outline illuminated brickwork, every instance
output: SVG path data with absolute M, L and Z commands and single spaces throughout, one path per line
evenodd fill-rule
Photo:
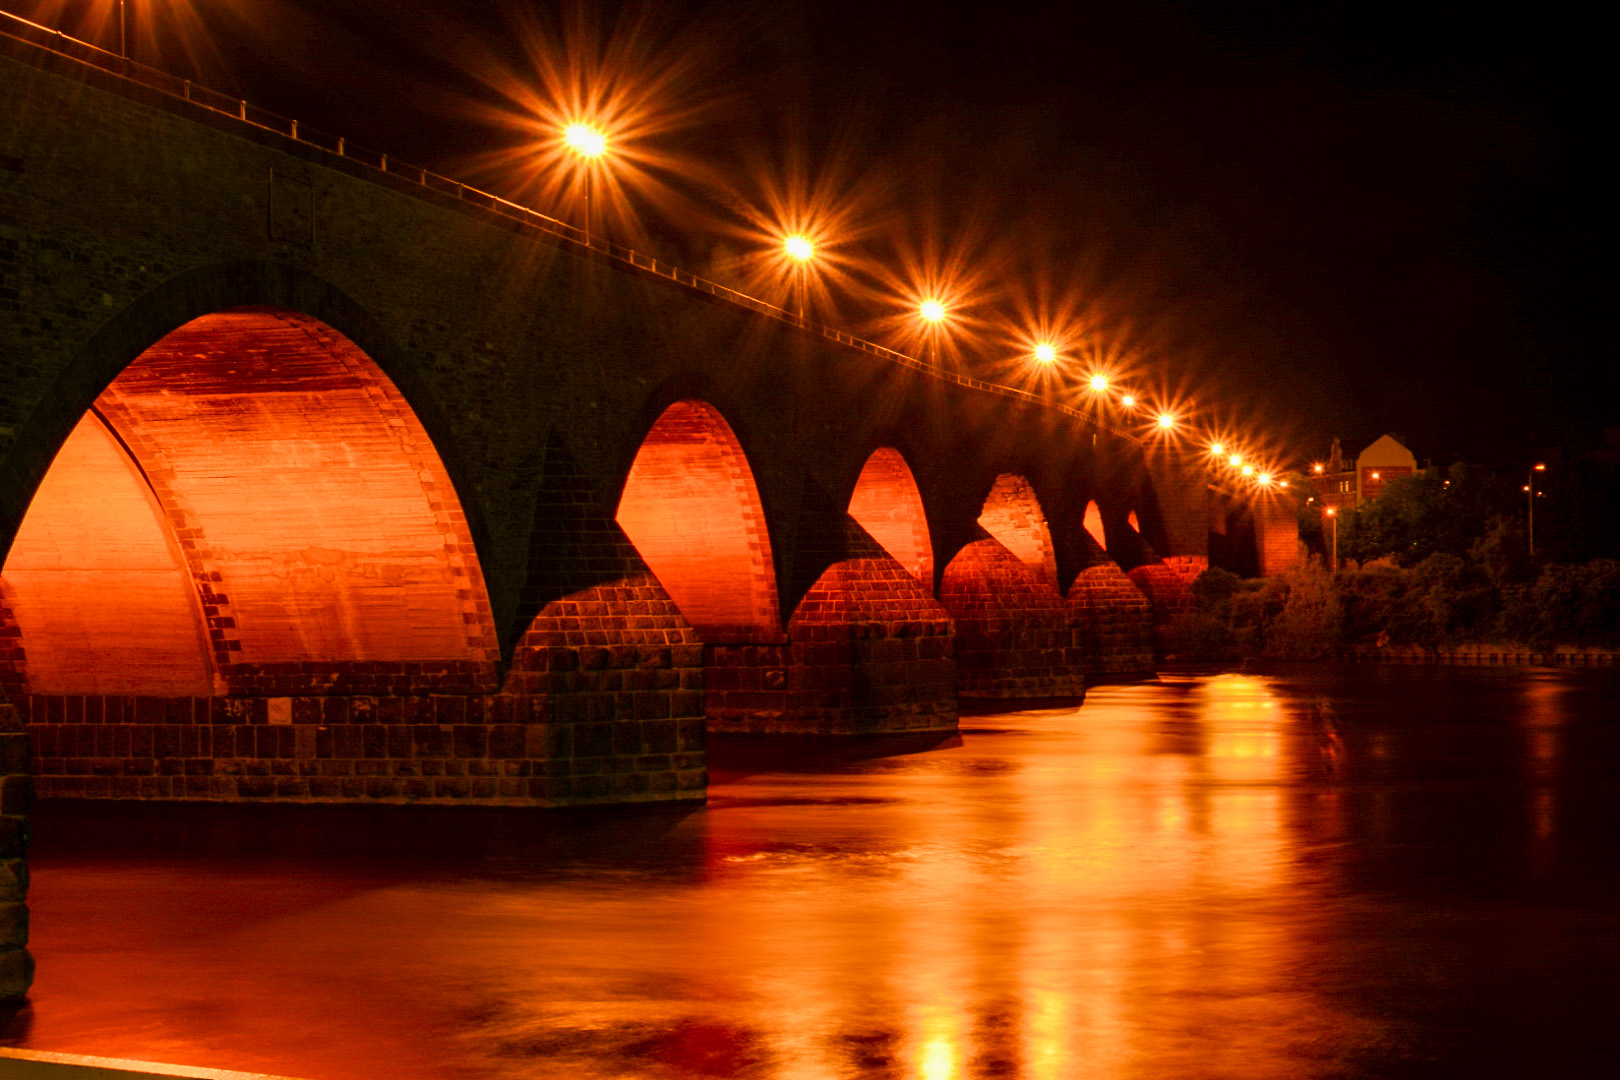
M 1130 570 L 1128 576 L 1151 602 L 1155 626 L 1162 626 L 1194 609 L 1194 602 L 1190 588 L 1191 584 L 1208 566 L 1207 560 L 1188 556 L 1172 556 L 1159 561 L 1142 565 Z
M 627 478 L 617 514 L 618 522 L 691 625 L 707 640 L 769 640 L 780 637 L 775 580 L 769 537 L 751 471 L 733 432 L 714 408 L 697 400 L 673 403 L 648 432 Z
M 968 544 L 947 567 L 940 585 L 939 600 L 957 623 L 956 647 L 959 691 L 963 696 L 1003 698 L 1073 696 L 1083 693 L 1086 658 L 1079 619 L 1058 594 L 1053 546 L 1048 524 L 1030 483 L 1022 477 L 1005 473 L 997 477 L 981 509 L 978 524 L 990 537 Z
M 777 721 L 754 720 L 732 705 L 726 692 L 717 689 L 711 713 L 719 730 L 879 733 L 954 729 L 956 725 L 956 672 L 952 657 L 954 623 L 947 613 L 906 568 L 890 556 L 853 521 L 847 522 L 845 544 L 850 555 L 829 566 L 803 598 L 788 625 L 785 708 Z M 722 680 L 744 674 L 740 665 L 716 676 Z
M 531 576 L 519 614 L 527 626 L 515 649 L 505 688 L 526 714 L 530 755 L 546 765 L 545 796 L 550 799 L 623 801 L 650 798 L 702 798 L 705 785 L 702 645 L 558 439 L 547 446 L 542 494 L 537 504 L 530 558 Z
M 801 602 L 787 629 L 788 642 L 780 645 L 720 645 L 709 648 L 704 675 L 710 731 L 739 733 L 824 733 L 867 734 L 951 730 L 956 726 L 956 669 L 952 658 L 954 625 L 949 615 L 898 562 L 879 551 L 864 557 L 841 560 L 825 571 Z
M 1259 572 L 1265 576 L 1284 573 L 1299 566 L 1303 557 L 1303 549 L 1299 538 L 1297 509 L 1292 498 L 1268 496 L 1256 500 L 1254 507 L 1256 546 L 1259 558 Z
M 569 531 L 573 549 L 545 551 L 552 573 L 574 555 L 576 577 L 612 565 L 612 573 L 537 610 L 499 693 L 490 611 L 466 523 L 430 443 L 389 382 L 354 347 L 312 319 L 245 310 L 198 319 L 165 338 L 122 373 L 72 434 L 40 489 L 6 565 L 0 630 L 11 642 L 0 677 L 31 729 L 38 790 L 44 797 L 551 802 L 618 801 L 702 793 L 701 647 L 615 524 L 586 498 L 577 475 L 557 465 L 540 527 Z M 101 618 L 110 597 L 121 618 Z
M 1083 694 L 1086 663 L 1079 618 L 1041 577 L 997 540 L 988 538 L 967 545 L 945 568 L 938 600 L 956 622 L 956 654 L 958 689 L 963 697 L 1011 698 L 1066 697 Z
M 1153 613 L 1151 603 L 1133 581 L 1115 564 L 1103 557 L 1093 565 L 1081 571 L 1071 584 L 1066 599 L 1067 608 L 1079 617 L 1088 676 L 1138 676 L 1151 674 L 1154 669 Z
M 998 477 L 986 499 L 977 523 L 991 536 L 998 540 L 1038 577 L 1055 592 L 1057 588 L 1056 564 L 1050 530 L 1031 485 L 1022 477 L 1005 474 Z
M 932 588 L 934 567 L 926 514 L 912 472 L 898 451 L 886 447 L 875 450 L 868 459 L 858 479 L 847 512 L 885 551 L 927 588 Z

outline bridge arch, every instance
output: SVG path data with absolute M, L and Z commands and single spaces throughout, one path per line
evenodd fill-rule
M 619 500 L 616 520 L 683 615 L 706 643 L 722 641 L 778 640 L 782 633 L 770 536 L 753 472 L 731 425 L 712 404 L 691 397 L 670 403 L 648 430 L 630 466 Z
M 934 559 L 926 510 L 912 470 L 898 449 L 881 445 L 868 456 L 857 479 L 848 504 L 848 514 L 928 591 L 933 587 Z
M 1031 482 L 1021 474 L 1005 473 L 998 475 L 986 496 L 978 521 L 979 525 L 1029 568 L 1040 581 L 1058 591 L 1057 568 L 1052 536 L 1045 512 Z
M 347 339 L 378 368 L 408 406 L 431 443 L 454 489 L 481 558 L 490 550 L 488 527 L 481 504 L 474 497 L 458 445 L 433 395 L 395 340 L 361 304 L 328 280 L 299 266 L 259 259 L 239 259 L 196 267 L 165 279 L 108 319 L 63 367 L 17 434 L 0 472 L 0 526 L 7 538 L 21 521 L 60 448 L 101 392 L 150 346 L 195 319 L 236 308 L 257 306 L 295 312 L 318 321 Z
M 316 318 L 277 307 L 230 308 L 191 319 L 147 347 L 106 385 L 70 432 L 30 502 L 0 576 L 17 646 L 1 675 L 14 694 L 256 696 L 380 688 L 378 664 L 396 687 L 448 670 L 473 685 L 492 674 L 496 657 L 493 623 L 471 531 L 432 442 L 394 385 L 356 344 Z
M 941 577 L 939 600 L 955 621 L 958 688 L 962 696 L 1007 698 L 1074 697 L 1084 693 L 1085 657 L 1078 621 L 1058 593 L 1055 561 L 1049 527 L 1033 485 L 1021 474 L 1003 473 L 992 482 L 978 517 L 981 538 L 964 546 L 947 565 Z

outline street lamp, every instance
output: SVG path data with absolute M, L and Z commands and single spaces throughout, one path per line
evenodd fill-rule
M 1176 424 L 1176 419 L 1174 415 L 1168 412 L 1161 412 L 1156 419 L 1157 426 L 1162 430 L 1167 431 L 1173 430 Z
M 806 317 L 806 306 L 807 278 L 810 262 L 816 257 L 816 246 L 812 238 L 802 233 L 793 233 L 785 236 L 782 245 L 782 254 L 794 264 L 792 271 L 797 303 L 797 312 L 801 321 Z
M 1109 384 L 1109 380 L 1107 375 L 1100 373 L 1094 373 L 1089 378 L 1088 385 L 1090 390 L 1098 393 L 1106 391 Z
M 1525 490 L 1527 494 L 1527 530 L 1529 555 L 1533 557 L 1535 553 L 1534 534 L 1534 480 L 1536 472 L 1543 472 L 1547 469 L 1545 463 L 1536 463 L 1528 473 L 1528 480 Z
M 563 145 L 579 159 L 584 176 L 585 193 L 584 231 L 587 246 L 591 246 L 594 169 L 596 162 L 608 153 L 608 136 L 600 127 L 584 121 L 577 121 L 567 125 L 563 132 Z
M 1057 350 L 1055 345 L 1049 342 L 1039 342 L 1034 346 L 1033 355 L 1036 362 L 1046 366 L 1054 364 L 1057 358 Z
M 1331 570 L 1336 573 L 1337 569 L 1337 510 L 1333 507 L 1327 507 L 1325 513 L 1332 521 L 1331 534 Z
M 925 325 L 924 331 L 927 348 L 927 356 L 930 361 L 938 363 L 937 340 L 948 314 L 947 307 L 943 301 L 934 297 L 928 297 L 918 302 L 917 315 Z

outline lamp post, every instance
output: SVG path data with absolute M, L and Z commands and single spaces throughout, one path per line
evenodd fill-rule
M 1327 507 L 1325 513 L 1332 521 L 1331 530 L 1331 544 L 1330 567 L 1331 572 L 1337 573 L 1337 511 L 1335 507 Z
M 564 130 L 563 139 L 565 145 L 579 160 L 584 175 L 585 193 L 584 224 L 585 241 L 587 246 L 592 246 L 592 225 L 594 172 L 597 161 L 606 155 L 608 148 L 608 137 L 602 129 L 590 123 L 581 121 L 569 124 Z
M 1547 469 L 1545 463 L 1536 463 L 1529 472 L 1525 489 L 1527 496 L 1527 530 L 1529 555 L 1533 557 L 1535 553 L 1534 530 L 1534 480 L 1536 472 L 1543 472 Z

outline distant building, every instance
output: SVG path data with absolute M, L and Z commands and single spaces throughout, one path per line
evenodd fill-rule
M 1346 457 L 1339 439 L 1334 438 L 1329 457 L 1317 479 L 1321 505 L 1325 507 L 1352 508 L 1362 502 L 1376 499 L 1386 483 L 1398 477 L 1415 473 L 1418 467 L 1414 455 L 1392 435 L 1386 434 L 1362 449 L 1352 462 Z

